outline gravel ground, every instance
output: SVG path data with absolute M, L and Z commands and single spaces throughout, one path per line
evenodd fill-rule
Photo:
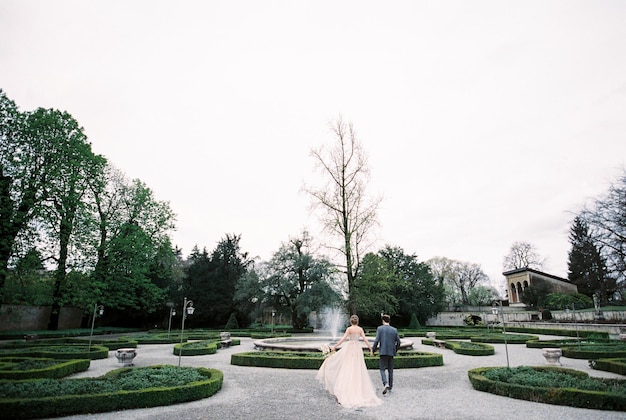
M 230 366 L 230 354 L 254 350 L 253 339 L 241 338 L 241 345 L 219 350 L 214 355 L 182 357 L 182 366 L 200 366 L 218 369 L 224 373 L 224 387 L 213 396 L 202 400 L 171 406 L 65 417 L 72 420 L 179 419 L 364 419 L 487 419 L 516 418 L 565 419 L 579 418 L 604 420 L 611 419 L 626 419 L 626 413 L 584 409 L 536 403 L 498 396 L 474 390 L 466 373 L 471 368 L 485 366 L 506 366 L 505 345 L 495 345 L 495 355 L 478 357 L 458 355 L 450 350 L 421 345 L 421 338 L 411 338 L 415 350 L 440 353 L 444 355 L 444 366 L 414 369 L 396 369 L 394 373 L 394 390 L 383 397 L 384 403 L 378 407 L 359 409 L 344 409 L 322 387 L 315 379 L 315 371 Z M 178 356 L 172 354 L 172 345 L 138 345 L 135 366 L 148 366 L 156 364 L 178 364 Z M 507 345 L 510 367 L 521 365 L 546 365 L 541 349 L 529 349 L 522 345 Z M 107 359 L 92 361 L 89 370 L 71 377 L 96 377 L 120 366 L 112 351 Z M 563 367 L 586 371 L 593 377 L 622 377 L 615 374 L 589 369 L 587 360 L 560 358 Z M 378 392 L 382 392 L 382 384 L 377 370 L 369 370 Z M 539 336 L 546 339 L 559 337 Z

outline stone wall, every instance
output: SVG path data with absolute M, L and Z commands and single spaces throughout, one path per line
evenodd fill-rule
M 44 330 L 48 328 L 51 311 L 51 306 L 35 306 L 13 305 L 0 305 L 0 331 Z M 80 328 L 83 316 L 83 309 L 72 307 L 62 307 L 59 316 L 59 329 L 69 329 Z

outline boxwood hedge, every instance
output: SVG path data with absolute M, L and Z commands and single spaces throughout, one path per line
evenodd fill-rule
M 319 369 L 324 360 L 324 356 L 318 352 L 299 352 L 277 351 L 256 351 L 250 352 L 239 353 L 231 355 L 231 365 L 278 368 L 295 369 Z M 440 354 L 423 352 L 407 351 L 400 351 L 394 359 L 394 366 L 396 369 L 409 368 L 416 368 L 443 365 L 443 356 Z M 378 357 L 365 356 L 365 362 L 368 369 L 378 369 L 378 365 L 379 361 Z
M 477 390 L 529 401 L 584 408 L 621 411 L 626 411 L 626 381 L 622 380 L 595 378 L 590 378 L 587 373 L 570 369 L 549 366 L 537 367 L 520 366 L 515 368 L 491 367 L 486 367 L 469 370 L 468 375 L 473 387 Z
M 107 412 L 128 409 L 162 406 L 197 400 L 211 396 L 221 389 L 223 382 L 223 373 L 215 369 L 180 367 L 165 365 L 158 365 L 144 368 L 125 368 L 114 370 L 99 378 L 89 378 L 53 380 L 0 381 L 0 413 L 11 413 L 11 418 L 18 419 L 59 417 L 78 414 Z
M 90 365 L 90 360 L 84 359 L 61 361 L 57 359 L 47 358 L 13 357 L 2 357 L 0 360 L 0 379 L 15 380 L 42 378 L 61 378 L 79 372 L 86 371 Z

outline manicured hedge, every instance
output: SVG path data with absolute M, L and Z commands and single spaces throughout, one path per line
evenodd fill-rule
M 525 344 L 529 340 L 538 340 L 537 336 L 521 334 L 487 334 L 479 336 L 475 336 L 471 337 L 471 342 L 490 343 L 504 343 L 506 338 L 507 344 Z
M 319 369 L 324 359 L 323 355 L 318 352 L 257 351 L 253 352 L 238 353 L 231 355 L 231 365 L 278 368 L 295 369 Z M 394 358 L 394 367 L 398 369 L 407 368 L 414 368 L 434 366 L 443 366 L 443 356 L 439 354 L 422 352 L 407 352 L 401 351 Z M 379 358 L 375 357 L 365 356 L 365 362 L 368 369 L 378 369 Z
M 622 357 L 626 357 L 626 345 L 620 344 L 601 343 L 599 344 L 587 344 L 564 346 L 561 347 L 563 357 L 578 359 L 594 359 Z
M 63 346 L 61 345 L 38 345 L 29 347 L 0 350 L 0 357 L 6 357 L 10 356 L 21 357 L 37 357 L 44 358 L 67 359 L 107 359 L 109 350 L 107 347 L 92 345 L 90 352 L 87 345 L 80 346 L 72 345 Z
M 220 370 L 201 368 L 177 368 L 180 369 L 196 369 L 204 379 L 177 386 L 155 386 L 128 390 L 123 389 L 123 379 L 125 375 L 136 373 L 140 370 L 151 370 L 158 377 L 158 369 L 177 367 L 161 365 L 143 368 L 125 368 L 114 370 L 99 378 L 66 379 L 63 381 L 96 381 L 106 379 L 109 384 L 119 384 L 119 390 L 96 393 L 20 398 L 0 398 L 0 413 L 10 413 L 12 419 L 24 419 L 58 417 L 80 414 L 108 412 L 121 410 L 171 405 L 201 399 L 213 395 L 221 389 L 223 382 L 223 374 Z M 16 381 L 12 383 L 17 385 L 39 387 L 41 381 L 33 380 L 29 381 Z
M 590 361 L 590 366 L 594 369 L 612 372 L 622 375 L 626 375 L 626 358 L 608 358 L 606 359 L 599 359 Z
M 571 387 L 561 388 L 546 386 L 532 386 L 489 379 L 485 375 L 488 371 L 496 369 L 505 369 L 498 367 L 484 367 L 467 371 L 473 387 L 477 390 L 508 397 L 536 402 L 551 404 L 593 409 L 626 411 L 626 396 L 622 393 L 585 390 Z M 542 367 L 532 367 L 535 371 L 555 372 L 575 376 L 574 380 L 580 382 L 590 377 L 585 372 L 548 366 Z M 625 381 L 595 378 L 598 382 L 607 384 L 609 388 L 617 386 L 624 387 Z
M 475 356 L 483 356 L 496 354 L 495 353 L 494 347 L 488 344 L 470 342 L 447 340 L 446 343 L 446 348 L 453 350 L 455 353 L 464 355 Z M 422 339 L 421 342 L 425 345 L 433 345 L 433 341 L 429 339 Z
M 86 371 L 90 365 L 90 360 L 84 359 L 61 361 L 57 359 L 47 358 L 13 357 L 0 357 L 0 379 L 15 380 L 42 378 L 62 378 L 78 372 Z M 44 367 L 34 368 L 26 370 L 20 369 L 15 369 L 21 364 L 33 362 L 48 362 Z
M 183 343 L 182 346 L 182 356 L 193 356 L 200 355 L 215 354 L 220 346 L 220 340 L 205 340 L 203 341 L 198 341 Z M 180 353 L 181 346 L 180 343 L 174 346 L 173 350 L 173 354 L 178 356 Z M 234 338 L 231 341 L 231 345 L 240 345 L 240 339 Z

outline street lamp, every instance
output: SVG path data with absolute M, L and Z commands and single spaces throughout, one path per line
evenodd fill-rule
M 508 350 L 508 345 L 506 335 L 505 321 L 504 314 L 502 306 L 502 301 L 498 301 L 499 305 L 499 307 L 497 306 L 495 301 L 494 300 L 492 307 L 492 312 L 497 318 L 498 313 L 502 313 L 502 318 L 503 334 L 505 346 L 505 350 L 507 362 L 507 368 L 510 368 Z
M 170 337 L 171 325 L 171 323 L 172 317 L 176 315 L 176 311 L 173 305 L 174 304 L 170 302 L 169 301 L 167 305 L 170 307 L 169 319 L 168 326 L 168 338 Z
M 185 297 L 183 306 L 182 315 L 182 322 L 180 339 L 179 356 L 178 366 L 181 366 L 182 347 L 183 341 L 184 325 L 185 323 L 186 315 L 192 315 L 195 309 L 193 306 L 193 302 Z
M 274 330 L 274 318 L 276 314 L 276 311 L 274 310 L 272 310 L 272 325 L 271 332 L 273 336 Z
M 95 324 L 95 319 L 97 315 L 98 315 L 102 316 L 104 312 L 104 306 L 102 305 L 98 305 L 97 302 L 94 306 L 92 321 L 91 331 L 89 343 L 89 352 L 91 351 L 91 347 L 93 335 L 93 332 Z

